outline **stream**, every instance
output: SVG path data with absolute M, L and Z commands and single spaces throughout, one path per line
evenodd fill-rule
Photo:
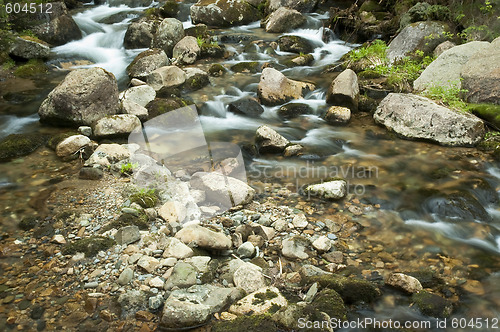
M 340 40 L 322 24 L 329 14 L 308 14 L 307 26 L 289 33 L 307 38 L 315 43 L 314 62 L 309 66 L 283 68 L 282 72 L 289 78 L 313 82 L 318 87 L 301 100 L 293 101 L 308 104 L 311 113 L 284 121 L 278 115 L 278 107 L 264 107 L 264 113 L 257 119 L 229 112 L 226 105 L 245 96 L 256 96 L 260 73 L 227 73 L 222 77 L 211 78 L 211 85 L 187 95 L 197 104 L 207 141 L 233 142 L 243 147 L 252 144 L 255 131 L 261 124 L 267 124 L 292 142 L 302 144 L 307 150 L 305 155 L 292 159 L 274 155 L 257 156 L 245 154 L 248 182 L 262 195 L 279 184 L 297 193 L 302 185 L 330 177 L 343 177 L 349 182 L 349 194 L 355 195 L 363 204 L 380 207 L 376 210 L 367 208 L 359 218 L 364 228 L 360 231 L 359 246 L 351 250 L 363 251 L 372 243 L 381 245 L 395 256 L 405 260 L 406 253 L 413 253 L 403 266 L 416 268 L 419 259 L 434 254 L 453 257 L 466 257 L 469 265 L 476 265 L 488 271 L 488 276 L 482 280 L 484 290 L 461 296 L 462 307 L 454 312 L 453 317 L 500 317 L 500 273 L 483 264 L 485 257 L 500 255 L 500 212 L 498 192 L 500 188 L 500 167 L 484 153 L 474 148 L 449 148 L 427 143 L 399 139 L 375 124 L 370 114 L 360 113 L 355 115 L 347 127 L 335 127 L 328 124 L 320 117 L 329 108 L 325 101 L 326 90 L 333 76 L 324 70 L 355 46 Z M 128 79 L 125 69 L 135 56 L 146 49 L 127 50 L 123 46 L 123 40 L 128 24 L 146 8 L 112 7 L 106 5 L 90 6 L 73 15 L 83 34 L 83 38 L 52 49 L 51 63 L 56 69 L 45 78 L 35 82 L 20 79 L 18 85 L 9 88 L 9 98 L 0 104 L 0 140 L 12 133 L 40 132 L 53 134 L 64 130 L 39 125 L 37 111 L 41 102 L 66 74 L 62 64 L 69 63 L 73 68 L 102 67 L 116 75 L 121 91 L 127 87 Z M 2 203 L 2 218 L 19 218 L 26 210 L 27 201 L 66 168 L 51 152 L 33 154 L 20 160 L 0 164 L 0 199 Z M 242 43 L 224 43 L 233 56 L 219 62 L 227 68 L 241 61 L 257 61 L 262 64 L 273 63 L 278 67 L 294 55 L 278 50 L 271 52 L 268 44 L 283 34 L 266 33 L 257 22 L 245 26 L 214 30 L 220 41 L 227 35 L 250 35 L 256 41 L 251 48 Z M 418 320 L 433 319 L 426 317 L 415 317 L 415 313 L 409 311 L 407 302 L 387 295 L 376 304 L 374 309 L 360 308 L 358 317 L 374 317 L 378 319 Z M 189 16 L 189 3 L 183 2 L 179 18 L 186 28 L 192 25 Z M 206 71 L 211 63 L 200 61 L 195 65 Z M 456 198 L 456 205 L 448 205 L 450 197 Z M 471 195 L 480 206 L 469 204 Z M 3 222 L 2 227 L 13 228 Z

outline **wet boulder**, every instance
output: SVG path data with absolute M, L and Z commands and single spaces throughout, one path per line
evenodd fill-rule
M 210 84 L 209 75 L 204 71 L 198 68 L 187 68 L 184 70 L 186 74 L 186 80 L 183 87 L 190 91 L 198 90 L 204 87 L 209 84 Z
M 280 107 L 277 112 L 278 116 L 279 116 L 284 119 L 292 119 L 304 114 L 311 114 L 312 110 L 310 106 L 304 103 L 289 103 Z
M 299 27 L 306 22 L 306 17 L 296 10 L 283 7 L 280 7 L 274 12 L 269 15 L 263 22 L 266 32 L 277 33 L 286 32 Z
M 301 53 L 305 54 L 314 52 L 315 45 L 309 40 L 303 37 L 292 35 L 287 35 L 279 37 L 276 42 L 278 43 L 280 50 L 284 52 Z
M 177 59 L 180 63 L 185 64 L 193 64 L 198 58 L 200 56 L 201 50 L 196 38 L 192 36 L 185 36 L 174 46 L 173 51 L 173 57 Z
M 424 70 L 420 76 L 414 82 L 413 86 L 416 91 L 423 91 L 430 87 L 434 87 L 441 86 L 447 88 L 459 88 L 460 90 L 462 84 L 460 76 L 470 58 L 476 53 L 487 49 L 491 45 L 487 42 L 474 41 L 465 44 L 453 47 L 445 51 Z
M 419 50 L 427 54 L 431 54 L 434 49 L 441 43 L 447 40 L 446 34 L 450 29 L 445 23 L 433 21 L 425 21 L 411 24 L 403 29 L 392 41 L 389 45 L 387 51 L 387 57 L 391 63 L 401 59 L 409 55 L 413 52 Z
M 124 47 L 128 49 L 145 48 L 149 48 L 151 45 L 154 37 L 154 33 L 158 27 L 159 21 L 149 20 L 145 18 L 141 18 L 140 20 L 131 23 L 128 27 L 124 37 Z
M 14 42 L 13 45 L 9 51 L 9 55 L 27 60 L 32 59 L 45 59 L 49 57 L 50 51 L 50 47 L 44 42 L 31 37 L 24 36 L 22 37 L 17 37 Z
M 133 131 L 141 127 L 141 122 L 137 116 L 130 114 L 119 114 L 105 117 L 97 120 L 93 126 L 93 132 L 95 136 L 100 138 L 109 137 L 127 136 Z
M 432 141 L 443 145 L 452 146 L 472 146 L 478 144 L 482 139 L 485 133 L 484 123 L 474 115 L 453 110 L 439 105 L 427 98 L 411 94 L 407 94 L 391 93 L 381 101 L 374 115 L 375 122 L 381 124 L 405 138 L 412 139 L 419 139 Z
M 230 103 L 228 106 L 228 110 L 236 114 L 242 114 L 251 117 L 259 117 L 264 111 L 263 107 L 260 104 L 256 98 L 249 97 L 245 97 Z
M 248 2 L 243 0 L 201 0 L 190 7 L 190 12 L 193 24 L 203 23 L 209 26 L 218 27 L 226 27 L 247 24 L 261 19 L 261 14 L 257 7 L 253 6 Z
M 130 78 L 146 79 L 153 71 L 161 67 L 168 66 L 170 63 L 165 51 L 158 49 L 150 49 L 140 53 L 130 64 L 127 68 L 127 73 Z
M 153 46 L 164 50 L 167 56 L 171 57 L 173 53 L 174 46 L 181 40 L 183 39 L 185 35 L 183 25 L 180 21 L 174 18 L 165 18 L 161 23 L 158 28 L 153 40 Z
M 112 115 L 117 113 L 119 109 L 118 87 L 116 79 L 113 74 L 101 68 L 96 67 L 88 69 L 78 69 L 70 72 L 60 84 L 50 92 L 46 99 L 43 101 L 38 111 L 40 117 L 40 121 L 51 124 L 76 126 L 81 125 L 92 125 L 92 123 L 108 115 Z
M 335 78 L 330 85 L 328 90 L 326 99 L 327 103 L 337 106 L 347 107 L 352 111 L 357 111 L 358 107 L 359 98 L 359 94 L 358 77 L 354 71 L 350 69 L 346 69 Z
M 351 111 L 349 108 L 338 106 L 331 106 L 327 111 L 323 118 L 324 118 L 326 122 L 332 125 L 344 125 L 348 123 L 350 121 L 351 117 Z
M 280 7 L 284 7 L 296 10 L 303 13 L 312 12 L 318 4 L 318 0 L 270 0 L 268 7 L 269 11 L 273 12 L 278 10 Z
M 284 151 L 288 144 L 290 144 L 289 140 L 284 137 L 271 128 L 266 125 L 261 125 L 257 130 L 255 136 L 255 143 L 259 152 L 262 153 L 280 153 Z
M 466 97 L 468 102 L 477 103 L 483 103 L 500 104 L 500 38 L 496 38 L 487 48 L 472 55 L 465 65 L 461 74 L 462 82 L 462 88 L 467 90 Z
M 64 2 L 50 2 L 52 12 L 48 13 L 48 7 L 49 3 L 45 4 L 45 8 L 39 13 L 35 14 L 34 20 L 42 23 L 30 29 L 42 40 L 52 45 L 59 46 L 67 43 L 73 40 L 77 40 L 82 38 L 82 34 L 78 26 L 69 13 Z
M 183 70 L 176 66 L 165 66 L 155 70 L 148 76 L 147 81 L 150 86 L 154 88 L 157 92 L 164 88 L 175 88 L 180 86 L 185 83 L 186 78 L 186 74 Z
M 300 99 L 308 92 L 314 90 L 315 86 L 310 83 L 301 82 L 289 79 L 287 77 L 277 70 L 272 68 L 265 68 L 262 72 L 258 86 L 258 96 L 262 103 L 270 106 L 285 103 L 293 99 Z

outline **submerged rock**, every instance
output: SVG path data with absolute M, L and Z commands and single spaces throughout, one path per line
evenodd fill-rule
M 41 121 L 45 123 L 76 126 L 81 125 L 91 125 L 96 121 L 108 115 L 113 115 L 117 113 L 119 109 L 118 87 L 116 79 L 113 74 L 101 68 L 96 67 L 88 69 L 78 69 L 70 72 L 60 84 L 50 92 L 46 99 L 43 101 L 38 111 Z
M 438 295 L 425 291 L 421 291 L 412 295 L 412 300 L 417 306 L 421 312 L 425 315 L 440 318 L 444 318 L 449 317 L 452 311 L 452 306 L 451 302 Z
M 13 158 L 19 157 L 30 154 L 46 142 L 46 138 L 41 135 L 37 134 L 11 134 L 0 141 L 0 162 L 9 160 Z
M 482 121 L 472 114 L 455 111 L 439 105 L 427 98 L 410 94 L 403 94 L 391 93 L 381 101 L 374 115 L 375 122 L 383 125 L 392 130 L 402 137 L 412 139 L 423 139 L 428 140 L 449 146 L 472 146 L 478 144 L 482 139 L 485 133 L 484 125 Z

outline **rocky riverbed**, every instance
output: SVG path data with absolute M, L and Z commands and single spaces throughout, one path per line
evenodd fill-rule
M 499 39 L 494 35 L 463 36 L 443 5 L 405 4 L 403 9 L 367 0 L 360 4 L 307 1 L 209 1 L 195 3 L 169 1 L 159 4 L 143 1 L 112 2 L 69 12 L 63 2 L 56 3 L 54 13 L 32 24 L 33 36 L 17 35 L 7 53 L 18 62 L 14 70 L 4 70 L 2 113 L 7 123 L 0 142 L 0 191 L 2 214 L 0 253 L 0 330 L 149 330 L 249 331 L 338 330 L 324 322 L 370 319 L 432 323 L 430 329 L 440 331 L 439 320 L 479 319 L 498 320 L 499 233 L 498 190 L 500 186 L 497 131 Z M 12 78 L 38 72 L 51 82 L 31 93 L 35 81 Z M 37 108 L 25 118 L 11 114 L 18 104 Z M 49 65 L 72 70 L 44 75 Z

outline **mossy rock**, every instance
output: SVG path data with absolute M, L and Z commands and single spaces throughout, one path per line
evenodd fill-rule
M 495 136 L 487 137 L 482 141 L 478 144 L 477 148 L 480 150 L 485 151 L 496 151 L 500 146 L 500 135 L 493 135 Z
M 22 65 L 15 69 L 14 74 L 15 76 L 23 78 L 29 78 L 43 74 L 47 73 L 49 69 L 43 61 L 38 59 L 30 59 L 26 64 Z
M 278 38 L 277 42 L 279 46 L 281 51 L 288 52 L 308 54 L 306 53 L 312 53 L 314 49 L 314 45 L 310 41 L 305 38 L 298 36 L 290 35 L 286 35 Z
M 495 129 L 500 130 L 500 105 L 486 104 L 469 104 L 469 110 L 475 115 L 485 120 L 495 127 Z
M 46 143 L 46 137 L 40 134 L 11 134 L 3 139 L 0 143 L 0 162 L 10 160 L 14 158 L 24 156 L 29 154 L 35 151 L 39 147 Z
M 204 87 L 210 83 L 209 77 L 205 74 L 195 74 L 187 79 L 184 84 L 184 87 L 188 90 L 193 91 L 198 90 Z
M 144 11 L 144 16 L 151 20 L 154 19 L 162 17 L 162 10 L 159 8 L 149 8 Z
M 335 290 L 331 289 L 324 289 L 317 294 L 312 303 L 308 304 L 304 309 L 304 312 L 307 316 L 309 321 L 323 321 L 325 316 L 321 313 L 325 313 L 331 318 L 336 318 L 341 320 L 345 320 L 347 312 L 344 302 L 341 296 Z
M 198 24 L 196 25 L 185 29 L 185 35 L 188 36 L 192 36 L 198 38 L 202 38 L 204 39 L 209 37 L 210 35 L 208 31 L 208 27 L 204 24 Z
M 434 271 L 430 269 L 424 269 L 422 270 L 415 271 L 411 272 L 408 272 L 407 274 L 419 280 L 419 281 L 424 288 L 435 288 L 439 285 L 444 283 L 443 282 L 440 278 L 436 277 L 436 275 Z
M 381 5 L 376 1 L 372 0 L 367 0 L 369 1 L 365 1 L 361 6 L 359 10 L 360 12 L 364 11 L 371 12 L 378 12 L 383 11 L 383 9 Z
M 153 190 L 149 190 L 147 191 L 143 191 L 132 194 L 129 198 L 129 199 L 132 203 L 136 203 L 140 205 L 141 207 L 146 208 L 151 208 L 155 206 L 159 202 L 159 198 L 157 192 Z
M 225 72 L 226 74 L 226 69 L 223 65 L 216 63 L 211 65 L 208 71 L 209 75 L 213 77 L 219 77 L 224 76 Z
M 260 332 L 264 331 L 269 332 L 275 332 L 279 331 L 277 324 L 271 320 L 271 315 L 258 315 L 256 316 L 242 316 L 230 321 L 217 321 L 212 327 L 212 332 L 234 332 L 238 331 L 253 332 Z
M 219 45 L 218 43 L 210 42 L 203 42 L 201 46 L 200 58 L 220 58 L 224 57 L 225 53 L 225 46 L 223 45 Z
M 421 291 L 412 295 L 412 300 L 423 314 L 434 317 L 439 318 L 444 318 L 449 317 L 452 311 L 452 306 L 450 302 L 438 295 L 425 291 Z
M 64 133 L 56 134 L 51 137 L 47 142 L 47 147 L 51 148 L 50 149 L 55 151 L 57 145 L 65 139 L 67 138 L 79 134 L 76 132 L 66 132 Z
M 190 105 L 195 103 L 188 100 L 178 97 L 173 97 L 169 98 L 155 98 L 154 100 L 147 104 L 146 108 L 148 109 L 149 119 L 151 119 L 162 114 Z
M 314 56 L 311 54 L 304 54 L 293 58 L 293 59 L 286 60 L 283 64 L 288 67 L 305 66 L 311 65 L 311 64 L 314 60 Z
M 81 214 L 81 212 L 77 210 L 73 209 L 69 209 L 59 212 L 54 216 L 56 220 L 66 222 L 70 220 L 71 219 L 78 218 Z
M 376 100 L 365 95 L 360 95 L 359 97 L 358 106 L 358 110 L 361 112 L 366 112 L 371 113 L 373 114 L 376 110 L 378 106 L 378 102 Z
M 286 119 L 296 118 L 297 117 L 304 114 L 310 114 L 312 113 L 312 109 L 309 105 L 302 103 L 290 103 L 282 106 L 278 109 L 277 113 L 281 118 Z
M 114 228 L 117 229 L 127 226 L 138 226 L 142 230 L 149 230 L 149 220 L 147 216 L 144 212 L 140 211 L 138 216 L 129 213 L 125 213 L 119 216 L 117 220 L 113 221 L 105 226 L 102 230 L 106 231 Z
M 241 62 L 231 66 L 231 70 L 234 72 L 243 72 L 256 73 L 260 70 L 260 66 L 259 62 L 251 61 L 253 62 Z
M 160 9 L 160 13 L 162 17 L 167 18 L 176 18 L 179 11 L 179 4 L 177 1 L 173 0 L 169 0 L 165 2 L 165 3 Z
M 100 251 L 104 251 L 108 249 L 115 244 L 115 241 L 111 238 L 99 236 L 92 236 L 87 238 L 74 241 L 68 244 L 61 250 L 64 255 L 71 255 L 75 254 L 79 252 L 85 253 L 86 257 L 92 257 L 96 255 Z
M 31 230 L 37 226 L 39 222 L 38 218 L 33 216 L 29 216 L 24 218 L 18 223 L 19 228 L 25 231 Z
M 332 289 L 339 293 L 346 304 L 352 304 L 360 302 L 371 303 L 379 297 L 381 293 L 377 286 L 368 281 L 350 278 L 335 276 L 337 275 L 324 275 L 320 276 L 315 276 L 308 278 L 307 283 L 312 285 L 315 281 L 323 288 Z

